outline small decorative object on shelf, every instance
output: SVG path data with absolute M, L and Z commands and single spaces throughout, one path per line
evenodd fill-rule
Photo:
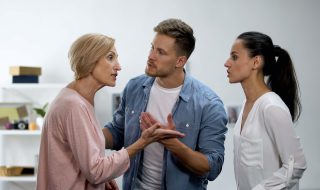
M 8 122 L 4 124 L 5 129 L 10 130 L 11 128 L 12 130 L 14 126 L 12 126 L 14 125 L 9 122 Z
M 37 130 L 37 124 L 34 122 L 30 122 L 28 128 L 30 130 Z
M 29 167 L 13 166 L 0 166 L 0 176 L 14 176 L 29 175 L 33 175 L 34 173 L 34 167 Z
M 23 120 L 18 121 L 13 123 L 14 129 L 25 130 L 29 129 L 28 128 L 28 122 Z
M 28 129 L 28 127 L 30 119 L 31 105 L 33 104 L 24 102 L 18 103 L 11 103 L 1 102 L 0 105 L 0 129 L 15 129 L 24 130 Z
M 15 76 L 22 75 L 26 75 L 37 76 L 41 75 L 41 67 L 37 67 L 21 66 L 11 66 L 9 71 L 11 75 Z
M 13 166 L 12 167 L 0 166 L 0 176 L 17 176 L 21 175 L 21 173 L 23 169 L 23 167 L 19 167 Z
M 36 122 L 39 128 L 41 129 L 43 124 L 44 117 L 46 113 L 48 104 L 47 102 L 43 107 L 36 107 L 32 109 L 38 114 L 36 115 L 40 116 L 36 118 Z
M 39 83 L 39 77 L 41 74 L 41 67 L 36 67 L 18 66 L 11 66 L 9 72 L 12 76 L 12 83 Z
M 38 76 L 20 75 L 18 76 L 11 76 L 13 77 L 12 79 L 12 83 L 39 83 L 39 81 Z
M 44 103 L 46 104 L 42 107 L 34 107 L 33 109 L 37 114 L 43 118 L 44 118 L 45 114 L 47 110 L 48 103 Z
M 4 124 L 4 128 L 8 130 L 14 129 L 19 130 L 27 130 L 29 128 L 29 124 L 28 121 L 22 120 L 17 120 L 19 121 L 15 121 L 12 123 L 8 122 Z

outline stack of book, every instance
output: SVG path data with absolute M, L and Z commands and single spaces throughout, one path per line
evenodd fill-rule
M 41 74 L 41 67 L 36 67 L 18 66 L 11 66 L 10 69 L 10 73 L 12 76 L 12 83 L 38 83 L 39 81 L 39 77 Z

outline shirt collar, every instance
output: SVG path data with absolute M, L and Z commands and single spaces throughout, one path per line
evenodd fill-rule
M 188 102 L 192 93 L 192 79 L 191 75 L 184 70 L 185 73 L 185 77 L 183 85 L 181 89 L 181 91 L 179 95 L 183 101 L 184 101 Z M 148 77 L 143 84 L 144 89 L 146 86 L 150 90 L 155 80 L 155 77 Z

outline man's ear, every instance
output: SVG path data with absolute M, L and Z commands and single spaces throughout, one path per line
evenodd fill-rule
M 179 68 L 183 68 L 187 61 L 187 57 L 185 56 L 179 56 L 176 63 L 176 67 Z

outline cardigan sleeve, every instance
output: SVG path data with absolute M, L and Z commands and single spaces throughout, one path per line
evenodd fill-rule
M 254 188 L 255 190 L 262 189 L 280 189 L 287 188 L 289 189 L 297 184 L 302 176 L 306 168 L 306 162 L 299 139 L 296 135 L 293 127 L 293 123 L 291 119 L 291 116 L 288 110 L 276 105 L 271 105 L 266 107 L 263 112 L 265 120 L 264 120 L 267 132 L 278 152 L 281 160 L 281 168 L 274 172 L 273 175 L 263 181 Z
M 121 149 L 120 151 L 116 151 L 112 154 L 108 156 L 105 156 L 104 151 L 104 142 L 100 142 L 102 141 L 98 134 L 103 132 L 98 130 L 100 128 L 95 121 L 95 117 L 91 110 L 85 106 L 80 104 L 72 108 L 68 114 L 67 121 L 66 133 L 68 141 L 76 163 L 79 167 L 82 173 L 86 176 L 87 180 L 94 184 L 98 184 L 106 182 L 119 176 L 125 172 L 128 168 L 130 163 L 128 154 L 125 149 Z

